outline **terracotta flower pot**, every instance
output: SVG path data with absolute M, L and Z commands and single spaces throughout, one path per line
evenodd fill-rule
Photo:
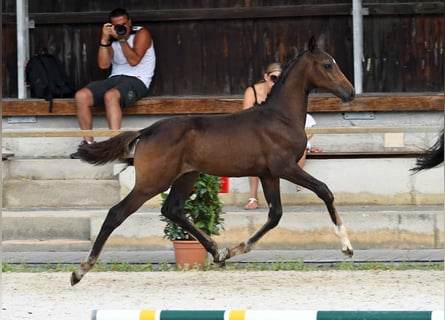
M 191 240 L 174 240 L 173 242 L 175 253 L 175 258 L 176 266 L 184 268 L 185 267 L 192 268 L 197 265 L 204 267 L 206 262 L 207 255 L 207 251 L 205 249 L 199 241 Z

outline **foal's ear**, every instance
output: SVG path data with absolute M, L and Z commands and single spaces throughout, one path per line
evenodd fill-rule
M 314 36 L 312 36 L 309 41 L 308 44 L 308 50 L 311 52 L 315 51 L 314 50 L 317 46 L 317 44 Z

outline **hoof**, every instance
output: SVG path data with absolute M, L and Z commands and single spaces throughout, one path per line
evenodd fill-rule
M 73 286 L 80 282 L 81 278 L 77 277 L 76 272 L 73 272 L 71 276 L 71 285 Z
M 343 254 L 349 257 L 352 257 L 354 252 L 353 253 L 353 249 L 351 248 L 344 248 L 346 249 L 342 249 Z
M 220 265 L 220 266 L 224 266 L 225 264 L 225 260 L 229 258 L 230 258 L 230 252 L 228 248 L 224 248 L 224 249 L 219 250 L 218 255 L 214 258 L 214 262 Z

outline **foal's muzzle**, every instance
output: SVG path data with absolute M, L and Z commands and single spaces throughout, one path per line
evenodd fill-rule
M 343 102 L 345 103 L 354 100 L 355 96 L 355 90 L 353 87 L 350 89 L 345 89 L 341 92 L 339 96 L 342 101 Z

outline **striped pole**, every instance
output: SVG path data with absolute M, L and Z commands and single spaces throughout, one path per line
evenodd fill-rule
M 274 320 L 278 319 L 283 320 L 379 320 L 444 320 L 444 311 L 345 311 L 305 311 L 283 310 L 92 310 L 91 320 Z

